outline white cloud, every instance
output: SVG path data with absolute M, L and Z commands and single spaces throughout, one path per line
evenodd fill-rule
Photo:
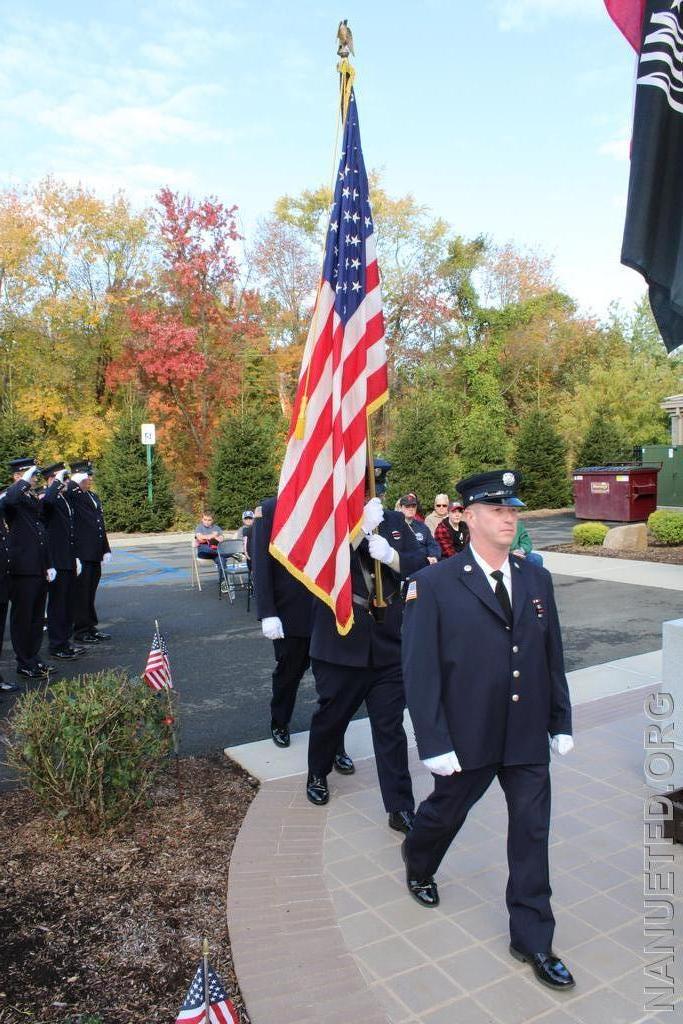
M 491 5 L 498 15 L 498 27 L 504 31 L 519 29 L 531 30 L 552 18 L 569 18 L 573 19 L 603 17 L 605 13 L 602 4 L 597 0 L 491 0 Z

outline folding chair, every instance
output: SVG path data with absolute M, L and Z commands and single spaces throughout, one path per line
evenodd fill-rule
M 198 549 L 193 538 L 191 542 L 191 579 L 192 589 L 196 588 L 201 592 L 202 588 L 201 579 L 201 567 L 209 567 L 212 573 L 216 571 L 216 560 L 208 558 L 199 558 L 197 553 Z M 221 589 L 223 581 L 221 575 L 217 575 L 218 584 L 219 600 L 221 596 Z
M 221 591 L 227 593 L 230 603 L 233 603 L 238 589 L 246 592 L 247 604 L 247 613 L 250 609 L 251 597 L 253 590 L 250 567 L 244 555 L 242 538 L 226 539 L 218 545 L 218 563 L 221 576 Z

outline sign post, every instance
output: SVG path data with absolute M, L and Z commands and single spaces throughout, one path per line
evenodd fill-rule
M 147 480 L 148 502 L 151 506 L 153 502 L 152 462 L 152 447 L 156 444 L 155 428 L 155 424 L 143 423 L 141 426 L 141 443 L 146 446 L 147 462 Z

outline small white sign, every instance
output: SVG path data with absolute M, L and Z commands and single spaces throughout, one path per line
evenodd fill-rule
M 141 426 L 141 443 L 145 445 L 155 445 L 156 441 L 155 424 L 149 423 L 143 423 Z

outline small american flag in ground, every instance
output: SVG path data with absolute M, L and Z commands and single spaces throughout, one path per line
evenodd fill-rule
M 172 678 L 168 656 L 168 652 L 164 638 L 160 633 L 155 632 L 152 645 L 144 672 L 142 677 L 145 683 L 153 690 L 160 690 L 166 688 L 173 688 Z
M 352 92 L 344 127 L 343 149 L 329 221 L 323 271 L 311 327 L 304 353 L 285 459 L 282 467 L 270 551 L 286 568 L 334 610 L 339 633 L 347 633 L 353 624 L 349 540 L 359 531 L 364 507 L 368 415 L 387 401 L 388 387 L 384 327 L 374 227 L 368 192 L 368 181 L 363 158 L 355 97 Z M 304 415 L 303 436 L 295 427 Z
M 204 962 L 198 968 L 176 1020 L 176 1024 L 240 1024 L 236 1009 L 226 993 L 220 980 L 210 966 L 208 970 L 208 982 L 210 1009 L 210 1015 L 207 1022 L 204 995 Z

